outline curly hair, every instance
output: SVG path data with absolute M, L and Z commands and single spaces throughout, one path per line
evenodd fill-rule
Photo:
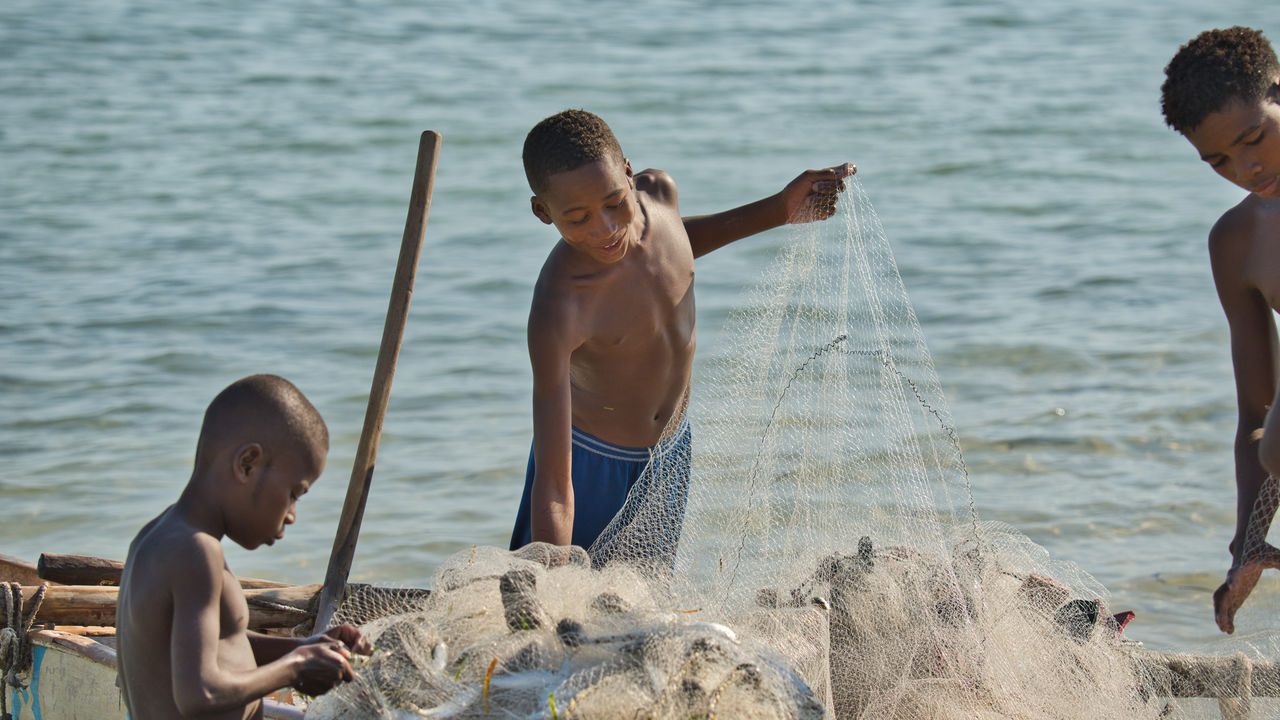
M 607 158 L 622 161 L 622 151 L 611 129 L 601 118 L 584 110 L 569 109 L 543 119 L 528 134 L 523 145 L 523 162 L 528 182 L 535 194 L 547 189 L 551 175 L 576 169 L 586 164 Z
M 1181 47 L 1165 69 L 1166 79 L 1162 86 L 1162 109 L 1167 125 L 1184 134 L 1194 130 L 1208 115 L 1221 110 L 1236 98 L 1250 103 L 1260 101 L 1276 83 L 1280 68 L 1275 51 L 1261 31 L 1237 26 L 1226 29 L 1207 30 Z

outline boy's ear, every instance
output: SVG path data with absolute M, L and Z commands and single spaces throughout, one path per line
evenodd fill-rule
M 253 442 L 243 445 L 237 449 L 233 459 L 233 474 L 238 482 L 245 483 L 256 481 L 259 477 L 264 457 L 264 452 L 260 443 Z
M 548 210 L 543 202 L 534 194 L 530 199 L 532 213 L 545 224 L 553 224 L 553 220 Z

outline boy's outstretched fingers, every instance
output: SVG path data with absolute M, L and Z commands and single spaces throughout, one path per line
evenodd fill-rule
M 819 174 L 819 178 L 814 181 L 812 189 L 816 192 L 827 192 L 836 193 L 846 189 L 842 178 L 850 177 L 856 173 L 856 166 L 852 163 L 846 163 L 817 171 L 811 171 Z

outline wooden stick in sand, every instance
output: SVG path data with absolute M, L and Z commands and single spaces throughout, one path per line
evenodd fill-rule
M 318 631 L 327 628 L 343 595 L 354 554 L 363 513 L 368 495 L 394 370 L 403 335 L 429 210 L 441 138 L 438 132 L 427 130 L 421 136 L 408 214 L 364 423 L 344 504 L 320 597 L 314 626 Z

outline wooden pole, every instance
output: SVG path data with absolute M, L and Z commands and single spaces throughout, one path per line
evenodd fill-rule
M 82 555 L 42 553 L 39 558 L 37 567 L 40 578 L 50 582 L 69 585 L 118 585 L 123 571 L 124 563 L 120 561 Z
M 407 218 L 364 423 L 342 512 L 321 593 L 314 627 L 318 631 L 326 629 L 343 595 L 351 566 L 374 469 L 376 455 L 395 367 L 403 335 L 429 210 L 441 138 L 439 133 L 429 130 L 422 133 Z

